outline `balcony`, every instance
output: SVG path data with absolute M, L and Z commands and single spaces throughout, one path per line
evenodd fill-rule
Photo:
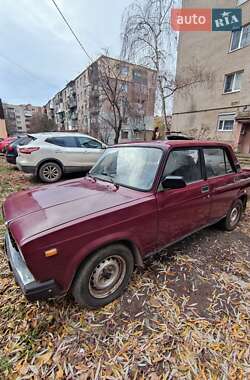
M 24 111 L 24 116 L 27 117 L 32 117 L 32 112 L 30 111 Z
M 71 116 L 71 120 L 77 120 L 78 117 L 77 112 L 72 112 Z
M 78 105 L 77 104 L 76 98 L 72 97 L 70 99 L 69 97 L 68 103 L 68 107 L 70 108 L 74 108 Z
M 59 114 L 64 112 L 64 108 L 62 102 L 57 108 L 56 113 L 60 113 Z

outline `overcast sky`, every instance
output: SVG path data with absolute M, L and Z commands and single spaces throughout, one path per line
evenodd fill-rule
M 85 68 L 88 63 L 88 59 L 83 52 L 66 26 L 51 0 L 0 0 L 0 97 L 5 102 L 16 104 L 23 103 L 31 103 L 35 105 L 43 105 L 58 91 L 64 87 L 66 83 L 72 79 Z M 95 58 L 101 53 L 103 48 L 108 48 L 111 55 L 118 56 L 120 52 L 120 28 L 121 18 L 124 8 L 130 4 L 132 0 L 56 0 L 56 1 L 90 55 Z

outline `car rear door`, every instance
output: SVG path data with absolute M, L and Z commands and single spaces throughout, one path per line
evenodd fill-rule
M 209 187 L 209 191 L 211 196 L 211 205 L 210 222 L 212 223 L 224 217 L 227 213 L 234 199 L 236 198 L 238 190 L 237 186 L 235 186 L 235 175 L 236 171 L 232 162 L 230 162 L 230 155 L 226 148 L 220 147 L 208 147 L 203 149 L 206 170 L 207 182 Z
M 161 189 L 160 187 L 156 196 L 157 198 L 159 222 L 158 233 L 158 243 L 160 248 L 178 240 L 195 231 L 200 229 L 209 223 L 210 207 L 210 199 L 209 188 L 204 176 L 204 169 L 202 163 L 202 151 L 198 148 L 181 148 L 179 149 L 173 149 L 169 154 L 162 178 L 169 176 L 182 176 L 186 183 L 186 187 L 179 189 Z
M 91 168 L 96 162 L 102 154 L 103 154 L 104 150 L 101 143 L 98 141 L 87 136 L 78 136 L 77 138 L 79 149 L 79 163 L 83 166 L 89 168 Z
M 47 143 L 47 151 L 46 153 L 48 157 L 46 158 L 55 158 L 61 162 L 66 169 L 74 169 L 81 166 L 79 163 L 79 149 L 77 141 L 75 136 L 53 136 L 55 137 L 50 137 L 45 140 L 45 143 Z

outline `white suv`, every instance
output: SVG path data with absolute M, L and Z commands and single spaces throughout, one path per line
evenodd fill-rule
M 50 133 L 45 133 L 29 134 L 33 139 L 30 143 L 18 149 L 17 165 L 20 170 L 37 176 L 44 182 L 50 183 L 58 181 L 64 173 L 78 172 L 84 170 L 86 171 L 90 169 L 101 155 L 106 147 L 106 145 L 94 138 L 80 133 L 56 132 L 52 132 Z

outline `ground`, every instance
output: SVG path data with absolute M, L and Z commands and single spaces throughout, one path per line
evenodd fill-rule
M 250 370 L 249 359 L 250 355 L 249 314 L 250 296 L 249 289 L 250 251 L 250 211 L 249 207 L 240 225 L 233 233 L 225 233 L 213 227 L 198 233 L 169 249 L 148 262 L 145 269 L 134 273 L 130 286 L 121 298 L 101 309 L 93 311 L 77 307 L 70 296 L 56 301 L 28 303 L 15 283 L 7 264 L 3 249 L 4 224 L 1 218 L 0 238 L 0 379 L 116 379 L 152 379 L 200 379 L 233 379 L 238 380 L 250 378 Z M 0 157 L 0 203 L 13 191 L 37 185 L 30 177 L 19 172 L 8 165 Z

